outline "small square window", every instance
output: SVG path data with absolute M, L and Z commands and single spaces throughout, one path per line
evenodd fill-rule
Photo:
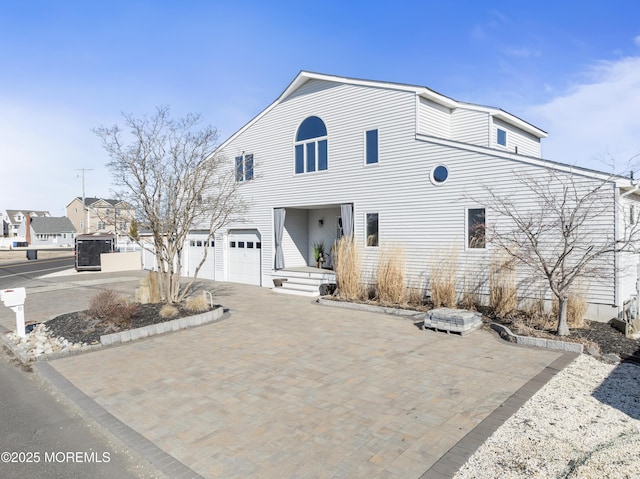
M 366 213 L 366 247 L 376 247 L 379 245 L 378 228 L 378 213 Z
M 238 244 L 238 248 L 244 248 L 245 246 L 245 242 L 240 242 L 239 240 Z
M 230 247 L 233 248 L 237 247 L 236 246 L 236 242 L 235 241 L 231 241 L 230 243 Z
M 507 135 L 505 130 L 498 128 L 497 131 L 497 144 L 502 146 L 506 146 L 507 144 Z
M 256 245 L 256 249 L 261 249 L 261 242 L 257 242 Z
M 197 241 L 196 242 L 196 246 L 198 247 L 202 247 L 202 242 L 203 241 L 199 240 Z
M 254 242 L 247 242 L 246 247 L 249 248 L 254 248 Z

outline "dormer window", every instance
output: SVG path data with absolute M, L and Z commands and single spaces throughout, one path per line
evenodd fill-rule
M 297 131 L 295 145 L 295 163 L 294 168 L 295 174 L 309 173 L 328 169 L 328 155 L 327 130 L 325 124 L 319 117 L 312 116 L 305 119 L 300 125 Z

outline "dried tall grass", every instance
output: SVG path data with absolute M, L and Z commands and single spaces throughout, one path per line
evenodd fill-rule
M 437 251 L 430 267 L 430 279 L 429 284 L 431 299 L 435 308 L 441 307 L 456 308 L 456 281 L 458 266 L 458 254 L 457 250 L 451 249 L 447 251 Z
M 462 290 L 462 295 L 459 304 L 460 308 L 468 310 L 476 310 L 478 305 L 480 305 L 481 301 L 479 292 L 480 292 L 482 285 L 481 273 L 475 268 L 467 263 L 464 270 Z
M 498 254 L 493 256 L 489 268 L 489 303 L 495 315 L 502 318 L 506 316 L 517 308 L 518 299 L 517 295 L 516 268 L 514 259 L 504 254 Z
M 578 290 L 569 293 L 567 301 L 567 325 L 571 328 L 583 328 L 585 325 L 585 317 L 588 307 L 588 306 L 585 296 Z M 553 313 L 556 318 L 559 311 L 559 303 L 557 299 L 553 303 Z
M 359 300 L 362 296 L 361 267 L 361 260 L 360 249 L 352 239 L 343 236 L 337 242 L 334 248 L 335 254 L 335 259 L 334 272 L 336 276 L 337 290 L 337 296 L 346 300 Z
M 390 246 L 383 246 L 380 252 L 379 260 L 376 275 L 376 288 L 378 299 L 381 303 L 396 304 L 405 304 L 407 301 L 407 293 L 405 281 L 405 271 L 404 252 L 403 247 L 396 245 Z

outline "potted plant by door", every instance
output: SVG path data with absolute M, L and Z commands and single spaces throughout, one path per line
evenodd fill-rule
M 324 242 L 320 241 L 321 242 L 315 242 L 312 246 L 314 259 L 315 259 L 317 268 L 321 268 L 324 261 Z

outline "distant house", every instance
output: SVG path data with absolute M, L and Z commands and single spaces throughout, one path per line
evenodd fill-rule
M 27 215 L 24 222 L 19 227 L 18 234 L 26 239 L 30 246 L 72 246 L 74 242 L 76 231 L 70 220 L 66 217 L 33 217 Z
M 95 233 L 103 233 L 128 234 L 131 223 L 135 216 L 133 208 L 128 204 L 121 200 L 90 197 L 85 197 L 85 205 L 83 208 L 83 201 L 82 197 L 76 197 L 66 206 L 67 216 L 79 234 L 84 233 L 90 234 Z
M 9 209 L 5 211 L 7 212 L 2 214 L 3 222 L 3 236 L 6 237 L 13 238 L 19 236 L 18 232 L 21 225 L 24 221 L 28 213 L 32 218 L 41 217 L 51 217 L 50 211 L 40 210 L 25 210 Z

